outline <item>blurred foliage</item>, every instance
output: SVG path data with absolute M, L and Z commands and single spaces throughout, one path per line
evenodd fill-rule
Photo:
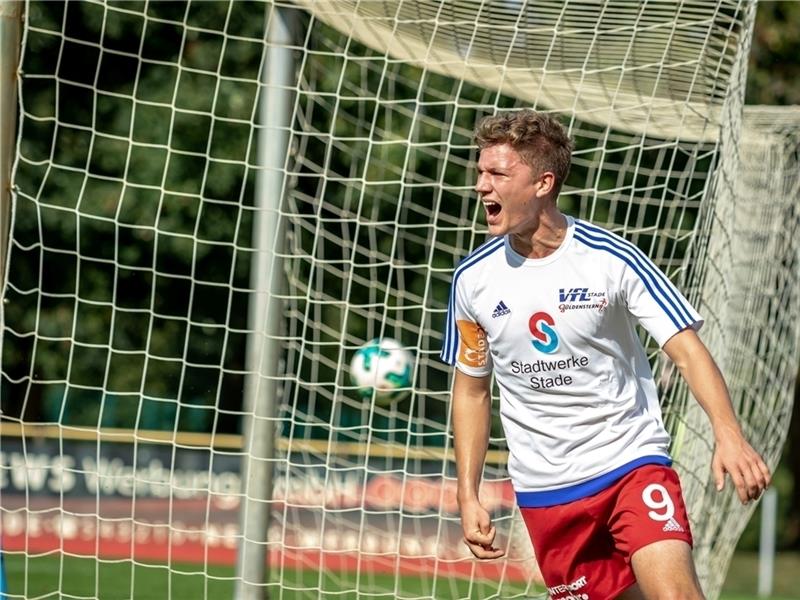
M 241 403 L 244 345 L 236 333 L 246 325 L 255 147 L 252 120 L 256 104 L 256 83 L 264 48 L 265 5 L 246 2 L 110 2 L 117 11 L 89 2 L 36 2 L 28 4 L 28 38 L 24 56 L 22 132 L 16 181 L 18 190 L 5 317 L 3 412 L 27 419 L 96 426 L 236 430 Z M 233 40 L 213 32 L 223 22 Z
M 800 39 L 800 1 L 783 1 L 763 1 L 758 4 L 748 71 L 746 98 L 747 104 L 784 105 L 800 105 Z

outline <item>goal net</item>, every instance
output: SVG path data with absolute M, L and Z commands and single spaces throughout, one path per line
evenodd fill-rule
M 10 228 L 3 299 L 0 458 L 2 545 L 10 597 L 216 597 L 325 598 L 526 598 L 546 595 L 508 480 L 503 430 L 494 422 L 482 491 L 508 556 L 495 562 L 475 562 L 461 542 L 449 417 L 450 369 L 438 361 L 452 268 L 487 236 L 482 207 L 475 197 L 473 128 L 479 117 L 519 106 L 551 111 L 560 117 L 576 143 L 572 171 L 559 200 L 562 211 L 609 228 L 641 247 L 707 318 L 701 334 L 724 372 L 747 435 L 774 468 L 785 438 L 798 359 L 798 163 L 800 140 L 797 110 L 743 106 L 744 81 L 756 3 L 744 1 L 633 2 L 486 0 L 309 0 L 265 2 L 86 2 L 25 4 Z M 654 344 L 646 338 L 692 522 L 699 572 L 708 596 L 717 597 L 733 550 L 753 507 L 741 507 L 732 488 L 716 494 L 709 469 L 712 443 L 706 418 Z M 348 376 L 354 350 L 373 338 L 395 338 L 414 355 L 413 384 L 406 397 L 386 403 L 360 396 Z

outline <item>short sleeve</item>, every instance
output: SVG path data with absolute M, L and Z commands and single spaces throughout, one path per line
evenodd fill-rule
M 704 320 L 672 283 L 643 253 L 639 252 L 627 263 L 623 273 L 622 290 L 629 311 L 641 326 L 662 346 L 674 335 L 683 329 L 690 328 L 698 330 L 702 327 Z
M 461 371 L 469 375 L 478 377 L 488 375 L 492 369 L 491 360 L 486 332 L 472 315 L 463 277 L 456 276 L 452 284 L 449 301 L 446 322 L 446 327 L 441 355 L 442 360 L 448 364 L 453 365 Z

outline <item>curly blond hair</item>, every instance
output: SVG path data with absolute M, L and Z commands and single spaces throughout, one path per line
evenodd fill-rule
M 509 144 L 532 169 L 535 177 L 550 170 L 556 177 L 556 192 L 558 192 L 569 174 L 573 145 L 563 125 L 552 115 L 527 109 L 500 113 L 482 118 L 478 123 L 475 130 L 474 139 L 480 150 L 494 145 Z

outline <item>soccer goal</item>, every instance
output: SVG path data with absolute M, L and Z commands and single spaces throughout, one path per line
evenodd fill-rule
M 483 0 L 356 0 L 56 2 L 0 0 L 3 51 L 2 170 L 4 216 L 0 452 L 2 551 L 9 598 L 341 598 L 465 599 L 546 597 L 505 469 L 506 449 L 499 422 L 493 426 L 482 492 L 508 553 L 502 561 L 476 562 L 461 542 L 448 404 L 451 373 L 439 360 L 451 272 L 460 259 L 487 238 L 482 209 L 475 196 L 473 126 L 480 117 L 508 108 L 531 107 L 556 113 L 575 139 L 574 165 L 559 202 L 563 211 L 619 232 L 651 256 L 708 320 L 701 333 L 725 374 L 748 437 L 774 468 L 785 438 L 798 360 L 800 267 L 798 263 L 800 116 L 796 110 L 744 106 L 744 84 L 756 3 L 742 0 L 642 2 Z M 716 494 L 709 467 L 712 443 L 706 418 L 654 345 L 646 338 L 693 526 L 700 575 L 708 597 L 718 596 L 733 549 L 754 507 L 741 507 L 731 488 Z M 362 395 L 348 377 L 355 350 L 376 337 L 396 339 L 414 358 L 411 390 L 390 401 Z M 6 49 L 20 32 L 19 62 Z

